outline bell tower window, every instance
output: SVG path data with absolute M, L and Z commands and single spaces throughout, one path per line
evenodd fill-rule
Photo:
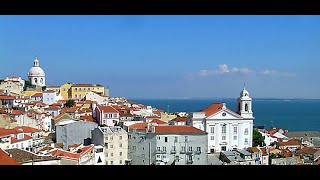
M 245 111 L 248 111 L 248 104 L 246 102 L 245 107 Z
M 37 83 L 38 82 L 37 78 L 34 78 L 34 82 Z

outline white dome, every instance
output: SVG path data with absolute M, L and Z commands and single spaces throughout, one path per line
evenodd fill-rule
M 29 76 L 45 76 L 45 74 L 41 67 L 33 67 L 29 70 L 28 75 Z
M 42 69 L 39 64 L 39 59 L 38 61 L 37 56 L 34 61 L 34 63 L 33 67 L 29 70 L 28 75 L 29 76 L 45 76 L 45 74 L 43 70 Z

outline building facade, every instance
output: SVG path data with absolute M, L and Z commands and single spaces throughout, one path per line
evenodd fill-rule
M 96 145 L 99 145 L 104 147 L 105 160 L 105 164 L 110 165 L 124 165 L 128 159 L 128 136 L 126 131 L 120 127 L 119 126 L 115 126 L 113 127 L 101 127 L 95 128 L 92 132 L 92 143 Z
M 114 108 L 115 107 L 109 106 L 97 106 L 95 109 L 95 113 L 96 119 L 99 125 L 101 125 L 114 126 L 118 124 L 120 120 L 119 111 Z
M 208 152 L 211 153 L 237 149 L 245 149 L 252 146 L 253 126 L 253 121 L 254 119 L 252 109 L 252 100 L 249 95 L 249 93 L 245 88 L 240 92 L 240 96 L 238 99 L 238 109 L 237 113 L 227 108 L 226 103 L 215 103 L 210 106 L 206 109 L 199 112 L 190 113 L 188 119 L 188 124 L 205 131 L 208 133 Z
M 207 147 L 207 134 L 206 132 L 191 126 L 184 126 L 164 125 L 161 126 L 150 126 L 146 128 L 134 129 L 129 128 L 128 136 L 129 140 L 128 146 L 129 152 L 128 157 L 131 161 L 131 165 L 152 165 L 150 164 L 159 165 L 207 165 L 208 160 Z

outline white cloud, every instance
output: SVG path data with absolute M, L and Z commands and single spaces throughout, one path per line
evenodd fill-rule
M 265 76 L 274 77 L 294 77 L 297 75 L 293 73 L 283 72 L 279 72 L 275 70 L 267 69 L 264 70 L 259 72 L 255 70 L 247 67 L 230 67 L 226 64 L 221 64 L 215 69 L 205 69 L 201 70 L 196 74 L 193 75 L 192 79 L 196 78 L 197 77 L 204 77 L 217 75 L 232 74 L 255 74 L 256 76 L 256 71 L 257 73 Z

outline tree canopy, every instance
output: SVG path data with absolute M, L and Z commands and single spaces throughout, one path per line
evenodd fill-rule
M 264 139 L 265 139 L 260 132 L 255 129 L 253 131 L 253 147 L 255 147 L 259 145 L 260 146 L 265 146 Z
M 74 100 L 68 100 L 64 105 L 64 106 L 69 108 L 74 106 Z

